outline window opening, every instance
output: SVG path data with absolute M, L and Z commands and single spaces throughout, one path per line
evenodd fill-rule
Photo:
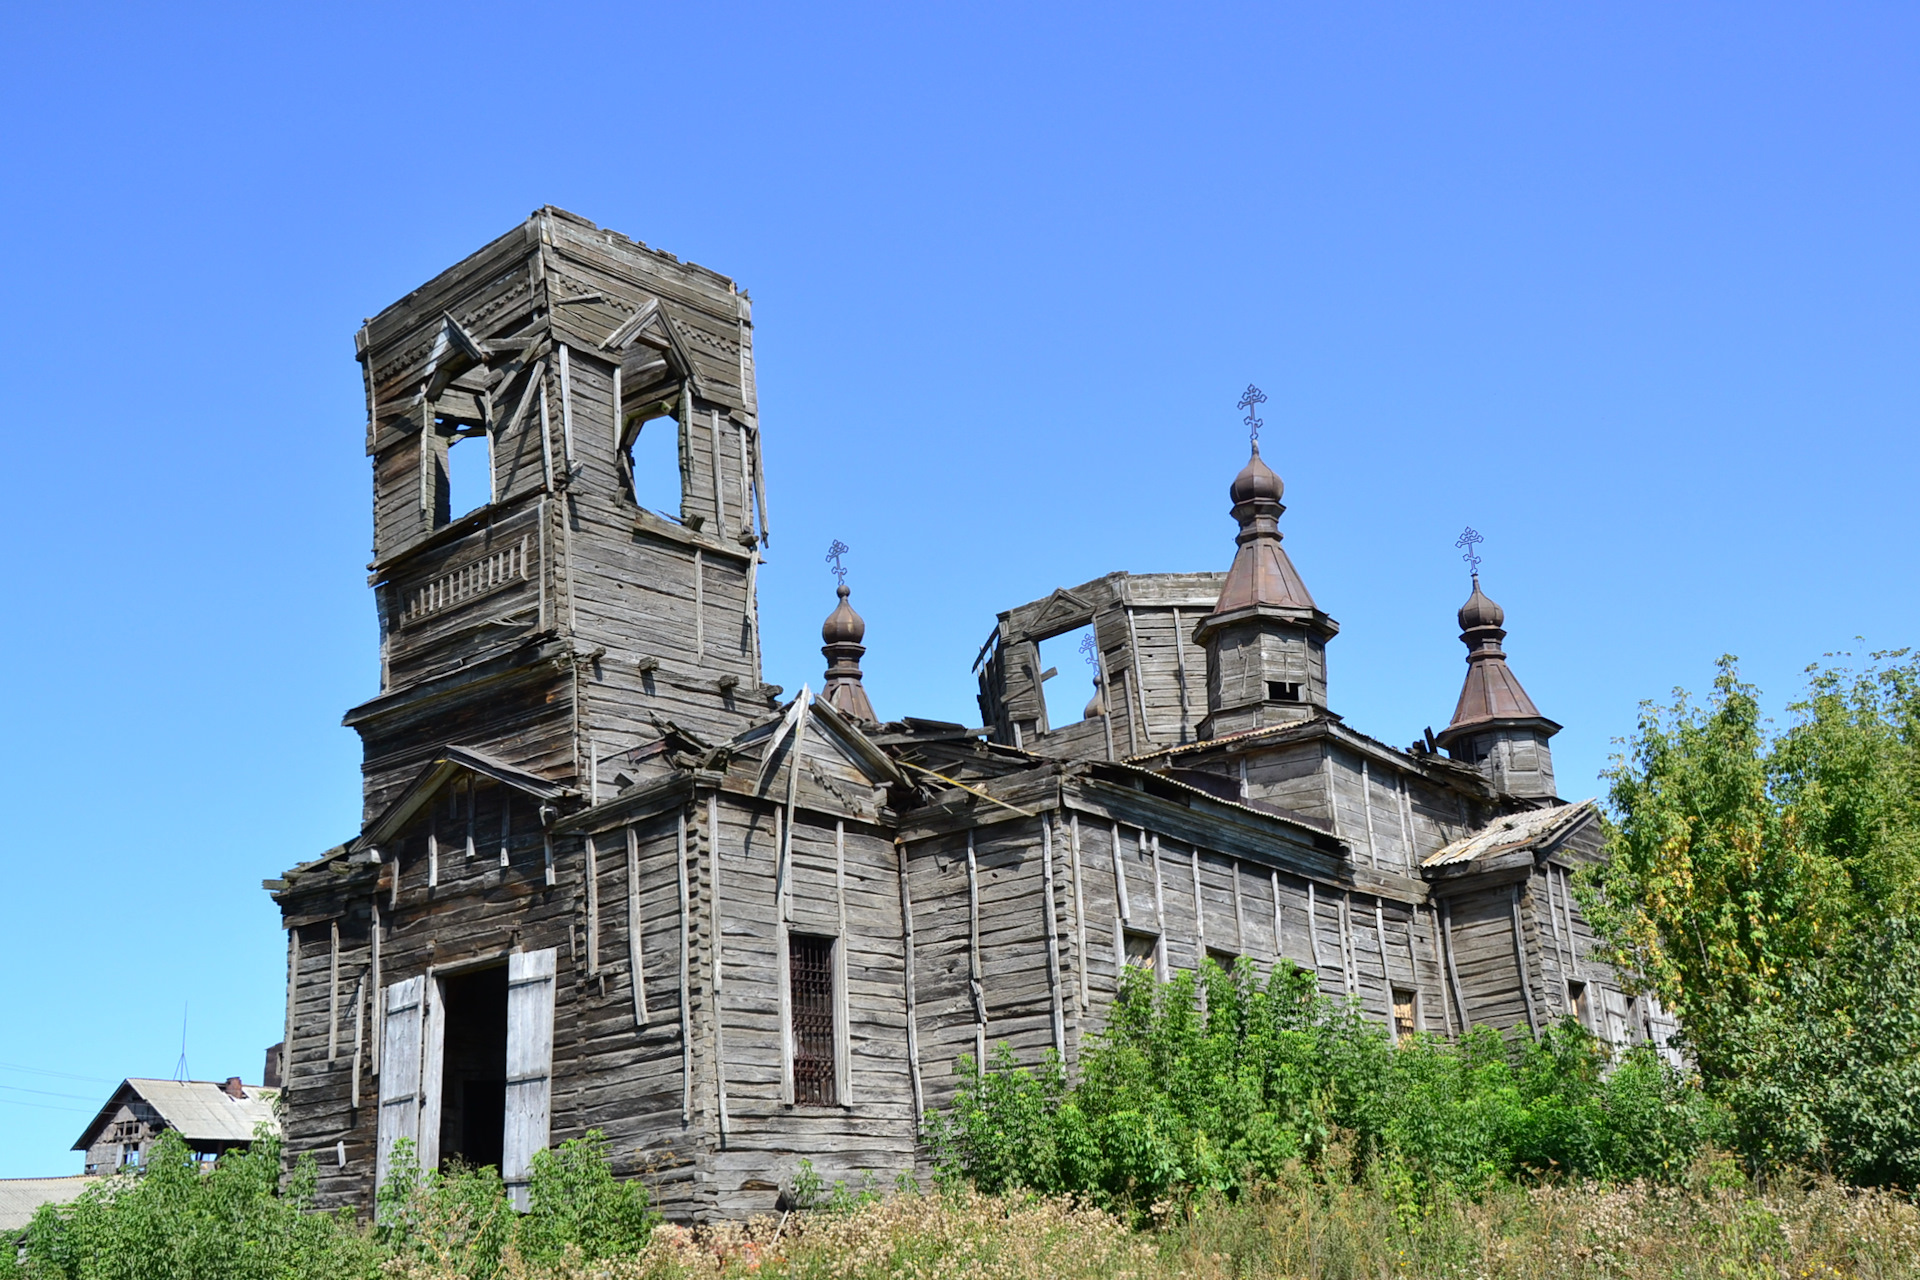
M 503 1159 L 507 1064 L 507 968 L 499 966 L 443 979 L 445 1009 L 440 1144 L 442 1167 L 458 1162 L 468 1167 L 501 1166 Z
M 1128 929 L 1124 934 L 1125 964 L 1153 973 L 1157 968 L 1159 939 L 1157 935 L 1143 931 Z
M 670 416 L 630 422 L 621 454 L 621 464 L 625 472 L 629 490 L 637 505 L 673 521 L 680 522 L 683 497 L 680 458 L 680 424 Z
M 1268 696 L 1270 700 L 1289 702 L 1301 702 L 1301 684 L 1297 682 L 1268 681 Z
M 789 935 L 789 966 L 794 1095 L 797 1104 L 830 1105 L 835 1103 L 833 939 Z
M 138 1143 L 126 1143 L 122 1145 L 121 1164 L 127 1166 L 133 1166 L 138 1165 L 140 1156 Z
M 447 504 L 441 524 L 491 504 L 493 500 L 491 441 L 484 429 L 478 426 L 460 425 L 453 429 L 448 440 L 446 475 Z
M 1237 953 L 1220 948 L 1208 947 L 1206 951 L 1207 958 L 1211 959 L 1222 971 L 1231 974 L 1239 958 Z
M 1568 981 L 1567 986 L 1567 1001 L 1572 1014 L 1581 1025 L 1591 1030 L 1592 1026 L 1590 1019 L 1586 983 L 1577 981 Z
M 1092 641 L 1095 629 L 1089 625 L 1039 641 L 1038 646 L 1041 668 L 1038 674 L 1045 702 L 1049 729 L 1056 731 L 1100 714 L 1104 703 L 1098 683 L 1098 664 L 1082 646 Z
M 1396 1042 L 1403 1043 L 1417 1032 L 1416 996 L 1412 990 L 1396 988 L 1392 990 L 1393 1019 Z

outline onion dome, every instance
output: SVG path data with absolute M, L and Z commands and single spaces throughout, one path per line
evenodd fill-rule
M 1501 643 L 1504 638 L 1504 611 L 1481 590 L 1476 573 L 1470 596 L 1458 612 L 1462 643 L 1467 647 L 1468 672 L 1453 716 L 1447 728 L 1436 737 L 1441 746 L 1450 746 L 1478 731 L 1497 726 L 1523 724 L 1539 728 L 1549 737 L 1561 727 L 1542 716 L 1508 665 Z
M 1504 610 L 1482 592 L 1476 572 L 1473 576 L 1471 595 L 1458 612 L 1457 617 L 1460 628 L 1464 632 L 1482 628 L 1500 628 L 1504 622 Z
M 1280 501 L 1284 493 L 1284 482 L 1261 459 L 1257 443 L 1253 447 L 1250 460 L 1234 479 L 1230 489 L 1230 496 L 1235 506 L 1257 500 Z
M 849 604 L 850 590 L 843 582 L 837 589 L 839 603 L 824 623 L 822 631 L 823 642 L 830 645 L 841 643 L 860 644 L 864 637 L 865 623 Z
M 1092 677 L 1094 688 L 1093 694 L 1083 709 L 1083 720 L 1106 715 L 1104 696 L 1104 690 L 1100 676 L 1096 673 Z
M 1283 538 L 1277 522 L 1285 509 L 1279 499 L 1285 488 L 1281 478 L 1262 460 L 1256 443 L 1247 464 L 1234 479 L 1230 491 L 1233 501 L 1232 515 L 1240 526 L 1237 554 L 1211 617 L 1218 618 L 1250 609 L 1267 608 L 1301 612 L 1323 620 L 1309 592 L 1281 545 Z M 1327 635 L 1338 628 L 1327 626 Z
M 866 651 L 863 643 L 865 623 L 849 603 L 850 589 L 843 582 L 837 587 L 838 603 L 823 625 L 823 655 L 829 660 L 821 697 L 838 711 L 853 720 L 864 723 L 877 723 L 877 719 L 864 688 L 859 661 Z

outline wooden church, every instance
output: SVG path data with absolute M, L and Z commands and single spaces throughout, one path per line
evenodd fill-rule
M 824 686 L 789 700 L 762 676 L 755 582 L 768 532 L 749 300 L 730 279 L 548 207 L 368 321 L 356 337 L 368 408 L 382 687 L 344 717 L 364 741 L 364 823 L 355 838 L 267 882 L 289 935 L 283 1124 L 288 1153 L 319 1156 L 322 1202 L 369 1207 L 398 1139 L 412 1140 L 423 1163 L 495 1164 L 522 1197 L 533 1153 L 596 1128 L 673 1217 L 739 1216 L 776 1207 L 803 1157 L 828 1179 L 915 1170 L 921 1117 L 952 1098 L 957 1059 L 1006 1042 L 1028 1063 L 1055 1049 L 1071 1064 L 1101 1025 L 1124 965 L 1164 974 L 1214 959 L 1291 960 L 1398 1035 L 1535 1027 L 1570 1014 L 1613 1042 L 1665 1041 L 1670 1022 L 1599 962 L 1567 878 L 1601 846 L 1595 806 L 1557 798 L 1549 740 L 1560 727 L 1537 710 L 1504 659 L 1502 611 L 1477 585 L 1459 615 L 1468 673 L 1448 728 L 1403 751 L 1355 731 L 1331 710 L 1328 646 L 1338 633 L 1282 549 L 1282 482 L 1255 451 L 1229 492 L 1238 535 L 1221 572 L 1105 576 L 1002 613 L 979 661 L 981 727 L 877 715 L 860 683 L 863 627 L 844 586 L 823 630 Z M 1097 697 L 1075 724 L 1049 722 L 1039 642 L 1090 626 Z M 649 510 L 641 463 L 655 449 L 678 460 L 679 509 Z M 453 481 L 481 476 L 470 511 Z

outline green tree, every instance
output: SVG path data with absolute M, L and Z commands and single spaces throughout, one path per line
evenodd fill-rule
M 1665 711 L 1646 707 L 1624 758 L 1610 771 L 1608 859 L 1579 886 L 1588 914 L 1621 967 L 1637 975 L 1680 1017 L 1685 1041 L 1711 1090 L 1731 1103 L 1742 1147 L 1756 1163 L 1817 1163 L 1865 1180 L 1913 1182 L 1920 1160 L 1897 1152 L 1920 1148 L 1920 1122 L 1904 1092 L 1920 1072 L 1920 1032 L 1894 1007 L 1920 993 L 1920 931 L 1907 921 L 1920 910 L 1920 661 L 1904 650 L 1874 655 L 1866 671 L 1816 665 L 1783 733 L 1769 734 L 1761 721 L 1758 690 L 1740 680 L 1734 659 L 1724 657 L 1705 707 L 1681 693 Z

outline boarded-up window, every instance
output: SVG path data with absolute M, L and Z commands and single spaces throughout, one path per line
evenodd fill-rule
M 1159 945 L 1158 935 L 1142 931 L 1129 929 L 1124 932 L 1125 963 L 1152 972 L 1156 970 Z
M 1414 991 L 1395 988 L 1392 993 L 1394 1029 L 1397 1041 L 1404 1041 L 1415 1034 L 1417 1030 L 1416 997 Z
M 824 938 L 789 935 L 789 975 L 791 1003 L 794 1099 L 797 1104 L 832 1105 L 836 1100 L 833 940 Z
M 1583 1026 L 1592 1029 L 1586 984 L 1578 981 L 1568 981 L 1567 986 L 1567 996 L 1568 1008 L 1577 1021 Z
M 516 1208 L 526 1209 L 531 1161 L 535 1153 L 546 1148 L 549 1139 L 556 954 L 554 948 L 510 955 L 508 968 L 506 1113 L 504 1119 L 502 1175 Z

